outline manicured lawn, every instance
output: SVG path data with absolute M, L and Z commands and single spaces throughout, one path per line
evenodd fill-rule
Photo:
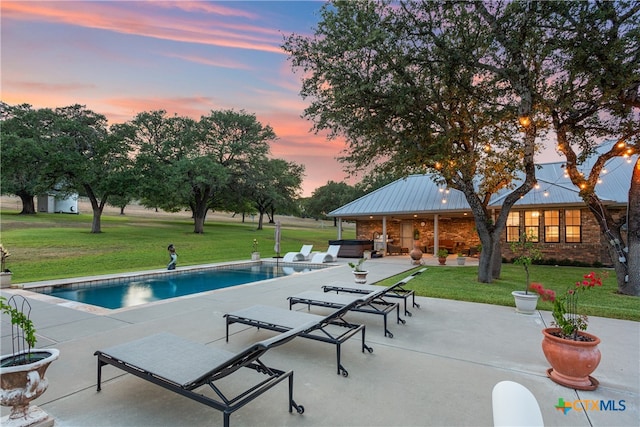
M 476 282 L 477 267 L 455 267 L 443 266 L 431 267 L 425 272 L 412 280 L 407 287 L 415 290 L 417 295 L 439 298 L 510 306 L 514 306 L 512 290 L 524 290 L 525 277 L 523 267 L 510 264 L 503 264 L 500 279 L 489 285 Z M 629 320 L 640 321 L 640 298 L 621 295 L 616 292 L 617 286 L 613 270 L 575 267 L 560 267 L 534 265 L 530 267 L 531 281 L 541 283 L 547 288 L 553 289 L 556 293 L 564 292 L 585 274 L 595 270 L 604 278 L 602 287 L 594 288 L 580 294 L 579 309 L 582 314 Z M 538 309 L 551 311 L 553 303 L 539 300 Z M 380 283 L 388 286 L 401 279 L 404 275 L 398 275 Z
M 1 223 L 2 231 L 2 243 L 11 253 L 7 266 L 13 273 L 12 282 L 17 283 L 72 277 L 163 268 L 169 261 L 167 247 L 171 242 L 175 245 L 178 256 L 178 265 L 185 266 L 235 260 L 250 259 L 253 239 L 257 239 L 259 251 L 266 257 L 274 256 L 274 224 L 265 224 L 263 230 L 257 231 L 257 222 L 242 223 L 238 217 L 225 222 L 206 221 L 204 234 L 193 234 L 193 222 L 189 219 L 159 219 L 137 216 L 102 215 L 102 233 L 90 234 L 91 214 L 74 215 L 41 213 L 25 216 L 3 210 Z M 281 254 L 300 249 L 303 244 L 314 244 L 314 250 L 327 250 L 329 240 L 336 239 L 336 229 L 332 227 L 321 227 L 311 220 L 310 225 L 302 228 L 297 226 L 284 227 L 281 234 Z M 354 231 L 347 231 L 344 238 L 354 238 Z
M 7 266 L 12 270 L 14 283 L 162 268 L 168 263 L 167 245 L 173 242 L 179 255 L 178 265 L 192 265 L 236 260 L 249 259 L 253 240 L 258 239 L 260 252 L 266 257 L 274 256 L 274 226 L 266 223 L 263 230 L 257 231 L 255 222 L 242 222 L 228 214 L 226 220 L 207 220 L 204 234 L 193 234 L 193 222 L 188 218 L 174 218 L 133 215 L 102 215 L 102 234 L 90 234 L 91 215 L 39 214 L 25 216 L 3 209 L 1 219 L 2 243 L 11 253 Z M 524 272 L 522 267 L 505 263 L 502 270 L 502 277 L 493 284 L 481 284 L 476 281 L 477 267 L 433 267 L 409 283 L 417 294 L 423 296 L 513 306 L 512 290 L 523 290 Z M 640 299 L 616 294 L 615 277 L 605 278 L 603 286 L 581 294 L 580 307 L 584 314 L 640 321 Z M 336 239 L 336 228 L 319 222 L 309 221 L 293 221 L 282 229 L 281 254 L 299 249 L 304 244 L 314 244 L 314 250 L 327 250 L 329 240 Z M 586 268 L 541 266 L 533 265 L 531 269 L 531 281 L 541 283 L 557 292 L 563 291 L 593 269 Z M 354 229 L 346 227 L 343 238 L 355 238 Z M 551 303 L 539 301 L 538 309 L 551 310 Z M 402 275 L 385 280 L 383 284 L 395 283 Z

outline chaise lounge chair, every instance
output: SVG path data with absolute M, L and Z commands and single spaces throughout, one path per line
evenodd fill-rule
M 313 245 L 303 245 L 299 252 L 289 252 L 283 256 L 283 261 L 285 262 L 304 261 L 308 261 L 311 255 L 311 250 L 312 252 Z
M 410 280 L 416 276 L 421 274 L 428 269 L 426 268 L 422 268 L 393 285 L 389 286 L 384 294 L 385 297 L 400 298 L 404 299 L 404 311 L 406 316 L 412 316 L 412 314 L 407 307 L 407 301 L 409 297 L 412 297 L 412 306 L 418 308 L 421 306 L 415 302 L 415 292 L 416 291 L 402 287 Z M 323 290 L 326 292 L 333 292 L 340 293 L 340 292 L 356 294 L 368 294 L 381 289 L 381 287 L 376 285 L 356 284 L 351 284 L 333 283 L 333 284 L 322 286 Z
M 318 263 L 333 262 L 337 261 L 338 253 L 340 249 L 340 245 L 329 245 L 327 252 L 319 252 L 312 255 L 311 262 L 314 263 Z
M 362 351 L 372 353 L 373 349 L 365 344 L 365 326 L 347 322 L 343 317 L 359 300 L 355 300 L 327 316 L 322 316 L 309 313 L 288 310 L 277 307 L 258 305 L 225 314 L 226 322 L 226 339 L 229 340 L 229 324 L 238 323 L 280 332 L 288 331 L 301 325 L 313 323 L 312 327 L 300 333 L 300 337 L 311 339 L 336 345 L 337 363 L 337 374 L 347 377 L 349 372 L 341 365 L 341 345 L 350 338 L 361 331 L 362 337 Z
M 286 343 L 314 324 L 307 324 L 269 339 L 258 342 L 237 353 L 193 342 L 168 333 L 155 334 L 135 341 L 96 351 L 94 355 L 98 357 L 97 372 L 97 391 L 101 390 L 102 367 L 108 364 L 167 389 L 223 412 L 225 427 L 229 426 L 230 415 L 285 379 L 289 379 L 289 413 L 294 407 L 301 415 L 304 411 L 304 407 L 295 403 L 293 399 L 293 371 L 284 371 L 266 366 L 260 359 L 268 350 Z M 261 376 L 237 393 L 229 392 L 225 393 L 218 381 L 231 375 L 241 368 L 249 368 Z M 218 398 L 200 393 L 195 390 L 206 385 L 210 386 Z M 249 381 L 249 377 L 245 375 L 242 381 Z
M 295 304 L 306 304 L 309 310 L 312 305 L 329 308 L 339 309 L 351 304 L 350 311 L 360 312 L 372 314 L 382 315 L 384 320 L 384 335 L 393 338 L 393 334 L 387 329 L 387 315 L 395 309 L 397 314 L 397 323 L 405 324 L 405 320 L 400 318 L 399 304 L 386 301 L 382 298 L 387 289 L 382 287 L 380 290 L 370 293 L 365 296 L 346 295 L 312 291 L 308 291 L 289 297 L 288 298 L 290 311 Z

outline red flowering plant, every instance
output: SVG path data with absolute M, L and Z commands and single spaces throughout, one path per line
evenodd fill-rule
M 556 296 L 556 293 L 550 289 L 545 289 L 543 285 L 535 283 L 530 286 L 531 290 L 541 295 L 543 301 L 547 300 L 553 302 L 552 314 L 554 319 L 552 325 L 558 327 L 562 338 L 574 340 L 574 341 L 585 340 L 585 338 L 577 333 L 580 331 L 586 331 L 588 322 L 588 316 L 579 314 L 577 309 L 579 293 L 593 288 L 602 286 L 602 280 L 599 274 L 592 272 L 584 275 L 582 280 L 578 281 L 563 294 Z

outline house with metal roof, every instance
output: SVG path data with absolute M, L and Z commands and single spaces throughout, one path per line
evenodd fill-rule
M 432 174 L 410 176 L 397 180 L 329 213 L 329 217 L 356 222 L 356 240 L 370 244 L 372 250 L 385 255 L 407 253 L 417 245 L 423 252 L 433 254 L 444 247 L 450 253 L 477 254 L 480 244 L 471 210 L 462 192 L 438 185 Z M 565 173 L 562 162 L 541 164 L 536 171 L 537 185 L 512 207 L 506 226 L 502 254 L 506 259 L 514 258 L 508 243 L 519 239 L 522 233 L 531 235 L 547 261 L 592 263 L 608 265 L 611 261 L 597 222 L 580 197 L 578 190 Z M 607 164 L 596 187 L 596 192 L 615 218 L 626 215 L 631 177 L 635 156 L 628 158 L 613 157 Z M 505 190 L 494 195 L 488 205 L 497 216 L 509 191 Z M 585 171 L 590 171 L 592 163 L 585 162 Z M 338 226 L 338 240 L 342 237 Z

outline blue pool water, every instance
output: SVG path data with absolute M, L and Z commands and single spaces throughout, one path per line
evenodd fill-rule
M 309 270 L 309 266 L 281 267 L 262 265 L 260 266 L 241 266 L 230 269 L 217 269 L 171 275 L 146 279 L 138 279 L 110 284 L 106 282 L 104 286 L 73 289 L 66 287 L 53 288 L 48 294 L 56 297 L 111 309 L 135 306 L 151 302 L 249 283 Z

